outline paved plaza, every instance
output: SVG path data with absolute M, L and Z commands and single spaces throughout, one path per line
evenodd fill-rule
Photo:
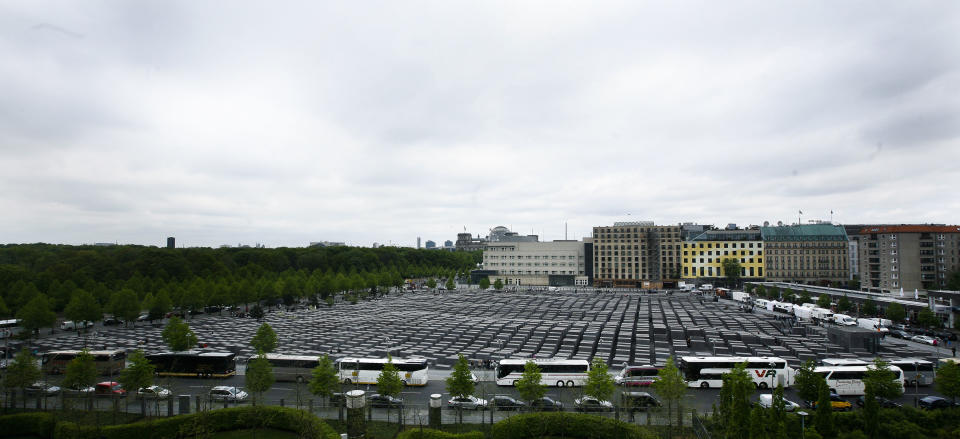
M 459 354 L 476 361 L 525 357 L 590 359 L 598 355 L 615 369 L 624 364 L 663 364 L 669 356 L 743 355 L 783 357 L 795 368 L 808 358 L 841 357 L 869 357 L 867 352 L 852 351 L 828 342 L 824 329 L 812 325 L 792 326 L 787 316 L 763 312 L 745 313 L 732 301 L 714 302 L 691 292 L 655 293 L 579 289 L 575 291 L 499 292 L 480 291 L 393 293 L 378 300 L 293 311 L 269 311 L 263 320 L 272 325 L 279 337 L 278 353 L 314 355 L 327 353 L 334 357 L 371 356 L 425 357 L 439 370 L 452 365 Z M 150 353 L 166 350 L 161 339 L 162 324 L 138 323 L 136 327 L 96 327 L 94 332 L 80 336 L 73 332 L 59 332 L 33 342 L 41 352 L 59 349 L 75 349 L 84 347 L 131 350 L 141 348 Z M 249 342 L 260 322 L 253 319 L 224 315 L 202 315 L 187 321 L 208 350 L 236 352 L 242 359 L 253 354 Z M 887 338 L 883 342 L 884 356 L 930 358 L 931 352 L 910 342 Z

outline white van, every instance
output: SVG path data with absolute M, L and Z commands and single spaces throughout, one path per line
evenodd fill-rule
M 857 321 L 850 316 L 842 314 L 834 314 L 833 317 L 835 323 L 842 326 L 857 326 Z
M 74 330 L 81 329 L 93 326 L 93 322 L 83 321 L 79 322 L 69 321 L 65 321 L 60 324 L 60 329 L 65 331 L 70 330 Z

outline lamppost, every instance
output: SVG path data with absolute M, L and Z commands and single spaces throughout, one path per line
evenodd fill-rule
M 918 370 L 918 362 L 914 361 L 915 371 L 914 381 L 915 387 L 915 395 L 914 397 L 915 407 L 917 406 L 918 394 L 918 384 L 920 376 Z
M 805 417 L 809 414 L 805 411 L 801 411 L 797 413 L 801 418 L 801 428 L 802 438 L 805 438 Z

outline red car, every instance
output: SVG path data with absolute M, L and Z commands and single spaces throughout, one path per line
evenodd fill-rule
M 101 396 L 120 395 L 122 396 L 126 395 L 126 390 L 122 388 L 118 382 L 114 382 L 101 382 L 96 384 L 95 389 L 95 394 Z

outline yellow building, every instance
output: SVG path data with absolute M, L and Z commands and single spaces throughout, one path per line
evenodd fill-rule
M 723 260 L 732 258 L 738 261 L 741 267 L 740 278 L 755 280 L 764 278 L 763 244 L 759 230 L 709 230 L 683 243 L 681 259 L 681 275 L 682 279 L 713 278 L 725 278 L 726 274 L 723 269 Z

